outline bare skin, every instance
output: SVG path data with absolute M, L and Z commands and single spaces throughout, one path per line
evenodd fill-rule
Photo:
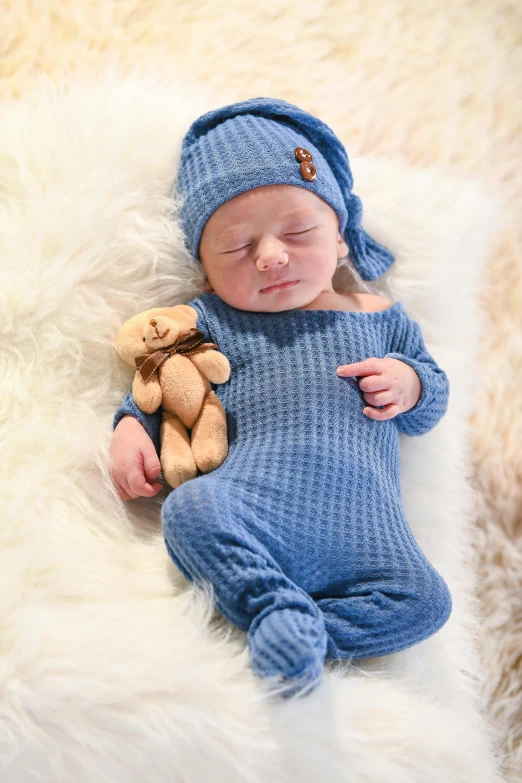
M 331 206 L 306 188 L 288 185 L 268 185 L 245 192 L 223 203 L 207 220 L 200 241 L 199 252 L 206 275 L 205 291 L 214 292 L 233 307 L 253 312 L 278 312 L 290 309 L 319 309 L 372 312 L 388 309 L 393 304 L 379 295 L 335 292 L 332 281 L 339 260 L 348 254 L 347 244 L 340 234 L 338 217 Z M 389 419 L 412 408 L 420 399 L 422 388 L 418 374 L 406 363 L 390 358 L 369 357 L 362 362 L 337 367 L 337 374 L 343 377 L 357 376 L 367 406 L 362 410 L 365 415 L 378 421 Z M 121 498 L 127 500 L 141 496 L 151 497 L 161 490 L 162 485 L 155 481 L 160 471 L 160 464 L 153 443 L 140 423 L 128 415 L 118 423 L 111 444 L 112 476 Z M 283 282 L 283 288 L 273 288 Z
M 112 478 L 121 499 L 126 501 L 140 497 L 151 497 L 157 494 L 162 488 L 162 484 L 156 481 L 160 471 L 160 462 L 153 443 L 143 426 L 133 416 L 125 416 L 120 421 L 114 431 L 111 442 L 110 451 L 112 467 Z

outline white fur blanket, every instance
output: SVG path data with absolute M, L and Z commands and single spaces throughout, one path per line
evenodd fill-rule
M 365 204 L 364 226 L 398 257 L 386 284 L 422 327 L 428 349 L 449 375 L 451 392 L 448 414 L 432 432 L 419 438 L 401 437 L 403 495 L 408 518 L 419 543 L 449 585 L 455 603 L 450 621 L 438 634 L 405 652 L 357 665 L 329 664 L 322 686 L 306 699 L 285 702 L 268 698 L 250 671 L 244 637 L 212 610 L 210 598 L 186 583 L 168 558 L 160 531 L 160 497 L 123 504 L 109 480 L 109 449 L 112 415 L 131 382 L 132 371 L 116 357 L 112 342 L 121 323 L 132 314 L 154 306 L 181 303 L 196 293 L 201 280 L 190 270 L 169 196 L 181 138 L 194 116 L 223 102 L 196 97 L 192 89 L 108 76 L 96 84 L 78 84 L 63 93 L 44 80 L 32 95 L 4 104 L 0 154 L 0 287 L 2 484 L 0 570 L 0 765 L 4 783 L 131 782 L 250 783 L 377 783 L 494 783 L 501 780 L 491 731 L 481 709 L 480 631 L 469 532 L 476 500 L 468 483 L 467 423 L 478 377 L 476 354 L 482 320 L 474 299 L 499 209 L 478 183 L 459 182 L 434 170 L 413 171 L 399 161 L 353 159 L 355 189 Z

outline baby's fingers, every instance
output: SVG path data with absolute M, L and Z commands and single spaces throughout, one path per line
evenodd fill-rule
M 131 499 L 128 493 L 124 490 L 122 486 L 118 484 L 116 487 L 119 497 L 124 501 Z
M 395 403 L 391 403 L 381 408 L 364 407 L 363 412 L 366 416 L 372 419 L 379 420 L 386 420 L 390 419 L 394 417 L 400 413 L 400 407 Z
M 157 493 L 157 492 L 146 479 L 143 471 L 137 468 L 133 468 L 129 473 L 127 479 L 127 483 L 122 485 L 132 499 L 143 496 L 151 496 Z
M 376 392 L 367 392 L 363 393 L 363 397 L 365 402 L 372 406 L 376 407 L 380 407 L 391 403 L 396 402 L 396 395 L 392 392 L 388 390 Z
M 146 486 L 150 486 L 152 491 L 151 496 L 155 495 L 163 489 L 163 484 L 158 482 L 151 485 Z

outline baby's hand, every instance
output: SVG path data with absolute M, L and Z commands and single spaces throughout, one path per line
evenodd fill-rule
M 112 478 L 120 497 L 124 500 L 134 499 L 141 496 L 148 497 L 154 496 L 163 488 L 161 483 L 154 483 L 160 472 L 160 463 L 153 442 L 141 424 L 133 416 L 124 416 L 115 429 L 112 437 L 110 450 L 112 463 L 111 470 Z
M 359 362 L 341 366 L 337 368 L 337 374 L 342 377 L 361 377 L 359 388 L 364 392 L 363 396 L 366 402 L 374 406 L 386 406 L 380 409 L 373 407 L 365 407 L 362 412 L 370 418 L 378 420 L 387 420 L 414 407 L 420 399 L 422 391 L 422 385 L 418 375 L 413 368 L 404 362 L 396 359 L 371 357 Z

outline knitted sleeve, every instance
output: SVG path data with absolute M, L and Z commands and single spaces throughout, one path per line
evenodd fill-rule
M 160 455 L 160 427 L 162 419 L 162 414 L 161 407 L 155 412 L 151 414 L 147 414 L 141 411 L 134 400 L 131 389 L 125 396 L 120 406 L 116 411 L 113 420 L 113 431 L 124 416 L 130 415 L 137 419 L 142 425 L 153 442 L 158 456 Z M 201 307 L 197 299 L 187 303 L 191 306 L 198 312 L 198 316 L 197 327 L 207 334 L 206 327 L 206 321 Z
M 425 434 L 432 430 L 447 411 L 449 396 L 449 381 L 446 374 L 438 365 L 426 349 L 419 324 L 408 317 L 395 339 L 394 352 L 387 353 L 384 358 L 393 358 L 404 362 L 412 367 L 419 377 L 422 386 L 421 397 L 415 406 L 409 410 L 396 416 L 399 431 L 411 436 L 416 436 Z

